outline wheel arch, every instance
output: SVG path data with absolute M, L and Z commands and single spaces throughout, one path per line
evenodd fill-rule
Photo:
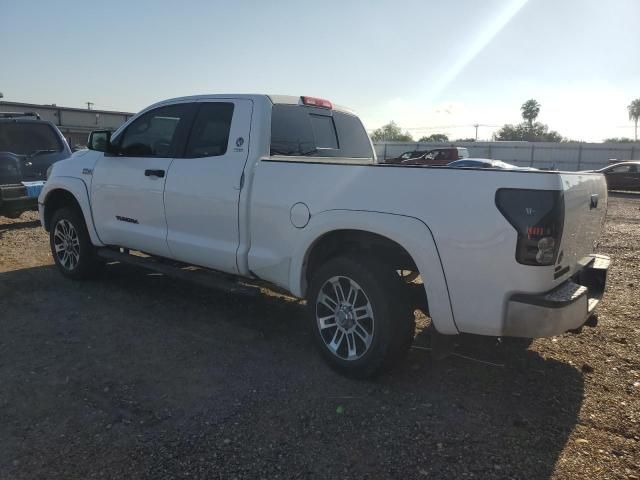
M 45 190 L 39 200 L 42 208 L 42 222 L 45 230 L 49 231 L 51 227 L 50 222 L 55 211 L 61 207 L 70 205 L 78 209 L 82 214 L 92 243 L 97 246 L 104 246 L 100 240 L 94 225 L 87 188 L 85 184 L 82 180 L 73 178 L 65 177 L 63 182 L 59 179 L 52 179 L 48 181 L 45 186 Z
M 455 325 L 446 278 L 433 236 L 427 226 L 420 220 L 412 217 L 378 212 L 339 210 L 332 210 L 313 215 L 309 224 L 304 230 L 304 239 L 294 253 L 291 260 L 289 277 L 290 291 L 301 298 L 306 295 L 309 276 L 321 261 L 346 252 L 368 253 L 376 258 L 381 256 L 392 261 L 396 265 L 414 266 L 423 277 L 425 291 L 429 304 L 430 315 L 436 328 L 440 333 L 457 334 L 458 330 Z

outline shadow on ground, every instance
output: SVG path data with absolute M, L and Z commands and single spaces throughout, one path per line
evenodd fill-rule
M 583 396 L 583 377 L 575 368 L 529 351 L 511 352 L 495 367 L 456 357 L 433 363 L 426 351 L 414 349 L 399 368 L 374 382 L 357 382 L 340 377 L 327 368 L 313 349 L 301 304 L 281 297 L 228 295 L 123 265 L 112 265 L 98 281 L 79 283 L 63 279 L 51 266 L 0 273 L 0 426 L 0 478 L 86 478 L 92 476 L 131 478 L 278 478 L 548 478 L 576 422 Z
M 16 221 L 18 222 L 0 224 L 0 239 L 5 231 L 9 231 L 26 228 L 34 228 L 40 226 L 40 220 L 32 220 L 30 221 Z

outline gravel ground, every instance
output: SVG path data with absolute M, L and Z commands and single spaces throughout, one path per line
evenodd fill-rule
M 314 350 L 299 303 L 277 295 L 233 296 L 122 265 L 111 265 L 101 280 L 79 284 L 62 278 L 53 268 L 46 235 L 30 211 L 17 220 L 0 219 L 0 479 L 172 478 L 405 478 L 640 479 L 640 326 L 638 322 L 640 273 L 640 196 L 622 195 L 611 198 L 601 251 L 613 257 L 606 297 L 599 310 L 599 327 L 576 334 L 538 340 L 526 351 L 468 344 L 457 353 L 492 362 L 488 364 L 455 356 L 434 363 L 426 351 L 414 347 L 402 366 L 374 382 L 353 382 L 329 371 Z M 429 336 L 419 331 L 414 346 L 429 346 Z

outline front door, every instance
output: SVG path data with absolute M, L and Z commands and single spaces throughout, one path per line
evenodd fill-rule
M 244 169 L 249 149 L 252 100 L 217 99 L 213 101 L 203 99 L 197 103 L 197 110 L 183 156 L 174 160 L 168 172 L 164 198 L 168 232 L 167 241 L 174 258 L 185 262 L 233 273 L 237 273 L 236 254 L 239 243 L 238 216 L 239 197 Z
M 91 189 L 92 209 L 97 232 L 103 243 L 125 247 L 161 256 L 171 256 L 166 242 L 167 228 L 163 198 L 167 174 L 177 150 L 180 146 L 193 109 L 193 104 L 175 104 L 150 110 L 133 121 L 113 142 L 115 152 L 105 154 L 99 159 L 94 168 Z

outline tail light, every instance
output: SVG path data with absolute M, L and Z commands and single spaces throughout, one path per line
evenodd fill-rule
M 301 99 L 303 104 L 306 105 L 324 108 L 332 109 L 332 104 L 329 100 L 313 97 L 306 96 L 302 96 Z
M 497 207 L 506 219 L 515 229 L 518 235 L 516 250 L 516 259 L 519 263 L 527 265 L 553 265 L 557 259 L 564 221 L 564 199 L 562 191 L 549 190 L 499 189 L 496 194 L 495 201 Z

